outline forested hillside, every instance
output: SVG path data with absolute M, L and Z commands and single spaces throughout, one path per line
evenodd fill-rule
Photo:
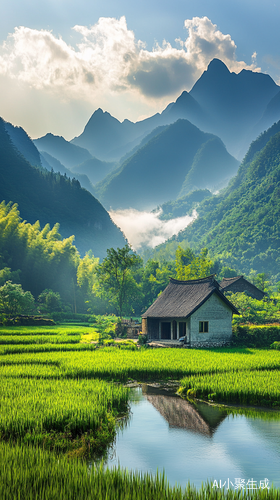
M 194 247 L 201 248 L 206 246 L 213 254 L 221 256 L 226 263 L 230 266 L 248 273 L 252 267 L 259 272 L 270 272 L 278 281 L 280 277 L 279 271 L 280 257 L 280 121 L 260 136 L 253 142 L 239 169 L 237 176 L 231 181 L 229 186 L 219 196 L 214 196 L 203 201 L 198 209 L 199 217 L 175 238 L 179 242 L 187 242 Z M 167 242 L 167 246 L 172 244 Z
M 91 249 L 96 256 L 103 258 L 108 247 L 122 247 L 126 242 L 121 232 L 113 223 L 109 215 L 100 203 L 87 191 L 81 187 L 79 181 L 39 168 L 34 167 L 15 149 L 5 128 L 4 120 L 0 119 L 0 201 L 17 203 L 22 217 L 32 224 L 39 220 L 42 228 L 47 222 L 52 226 L 59 222 L 61 235 L 65 238 L 75 234 L 75 243 L 78 249 L 82 254 Z

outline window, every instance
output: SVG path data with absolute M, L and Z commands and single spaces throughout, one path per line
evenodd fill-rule
M 207 321 L 199 321 L 199 333 L 208 333 L 209 329 L 209 322 Z

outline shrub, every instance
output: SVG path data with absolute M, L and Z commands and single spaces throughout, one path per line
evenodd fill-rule
M 272 325 L 233 325 L 233 345 L 237 346 L 256 347 L 270 347 L 273 342 L 280 341 L 280 324 L 276 324 Z

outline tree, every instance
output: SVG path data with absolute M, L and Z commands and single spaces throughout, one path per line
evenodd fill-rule
M 96 290 L 97 280 L 97 274 L 96 274 L 99 263 L 99 258 L 94 257 L 90 250 L 82 259 L 80 259 L 77 271 L 77 283 L 82 292 L 86 297 L 91 295 Z
M 149 259 L 146 264 L 143 271 L 141 283 L 143 295 L 143 300 L 141 309 L 146 310 L 153 302 L 161 292 L 165 289 L 169 282 L 170 278 L 175 276 L 175 262 L 163 262 L 161 263 L 155 260 Z
M 20 270 L 14 271 L 12 272 L 10 268 L 6 267 L 2 268 L 4 269 L 0 269 L 0 286 L 4 285 L 6 281 L 19 281 L 20 274 Z
M 176 267 L 177 279 L 182 280 L 187 280 L 203 278 L 210 275 L 213 267 L 213 263 L 208 257 L 208 250 L 205 248 L 201 250 L 200 254 L 196 256 L 192 250 L 188 248 L 184 251 L 179 245 L 176 252 Z
M 14 284 L 10 281 L 7 281 L 0 289 L 0 312 L 1 312 L 8 316 L 12 316 L 24 313 L 28 314 L 33 311 L 34 307 L 34 298 L 31 293 L 31 292 L 23 290 L 20 284 Z
M 52 312 L 61 311 L 62 307 L 60 294 L 50 289 L 45 289 L 38 297 L 38 303 L 40 304 L 40 308 L 45 312 Z
M 132 312 L 132 303 L 135 299 L 135 295 L 140 292 L 140 287 L 135 280 L 131 272 L 141 265 L 142 260 L 127 244 L 125 247 L 116 249 L 111 248 L 107 250 L 107 256 L 97 268 L 97 274 L 99 285 L 99 292 L 100 296 L 105 297 L 113 304 L 120 318 L 125 313 L 130 314 Z

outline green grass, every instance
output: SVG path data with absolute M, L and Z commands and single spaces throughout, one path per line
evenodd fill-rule
M 34 353 L 6 354 L 0 357 L 0 373 L 3 377 L 6 373 L 5 365 L 12 363 L 20 372 L 21 376 L 36 377 L 45 377 L 43 366 L 38 370 L 38 363 L 53 361 L 59 368 L 55 376 L 66 378 L 97 378 L 125 382 L 129 379 L 144 380 L 157 380 L 170 378 L 179 380 L 184 377 L 197 374 L 233 372 L 248 370 L 275 370 L 280 368 L 280 352 L 276 350 L 238 349 L 227 349 L 214 351 L 178 349 L 142 349 L 135 351 L 118 349 L 117 347 L 104 347 L 100 349 L 77 351 L 79 350 Z M 26 368 L 19 367 L 26 363 Z
M 120 383 L 133 379 L 144 381 L 175 379 L 181 381 L 182 395 L 192 388 L 201 398 L 220 401 L 272 406 L 280 402 L 280 350 L 244 349 L 189 350 L 181 349 L 135 349 L 131 342 L 125 342 L 121 349 L 115 342 L 112 347 L 98 347 L 90 343 L 112 327 L 112 320 L 98 318 L 97 324 L 92 327 L 77 325 L 66 325 L 50 327 L 5 327 L 0 328 L 0 388 L 1 409 L 0 414 L 0 500 L 68 500 L 100 499 L 140 500 L 175 499 L 202 500 L 249 498 L 249 492 L 241 496 L 233 491 L 225 492 L 213 489 L 208 484 L 198 491 L 188 486 L 186 490 L 169 486 L 162 475 L 136 474 L 118 470 L 89 469 L 84 462 L 72 459 L 93 456 L 105 452 L 113 441 L 116 431 L 116 420 L 127 408 L 128 392 Z M 252 497 L 258 499 L 280 499 L 279 491 L 257 491 Z M 57 343 L 62 337 L 67 343 Z M 81 341 L 88 338 L 89 343 Z
M 230 372 L 226 373 L 212 374 L 206 374 L 193 376 L 184 378 L 181 382 L 180 394 L 191 395 L 189 396 L 194 397 L 228 403 L 235 403 L 245 405 L 256 405 L 274 407 L 280 407 L 280 370 L 275 370 Z
M 72 333 L 67 335 L 54 335 L 56 334 L 49 335 L 43 334 L 45 335 L 6 335 L 8 336 L 1 335 L 0 340 L 0 345 L 10 345 L 33 344 L 43 344 L 47 343 L 59 344 L 79 343 L 81 340 L 81 335 Z
M 154 478 L 150 473 L 141 474 L 119 469 L 112 470 L 100 468 L 89 467 L 84 462 L 69 460 L 62 457 L 58 458 L 55 454 L 29 446 L 13 446 L 6 443 L 0 443 L 0 500 L 239 500 L 248 500 L 252 497 L 256 500 L 280 500 L 280 490 L 259 490 L 251 494 L 247 492 L 243 493 L 232 490 L 225 491 L 218 489 L 212 488 L 210 484 L 205 485 L 199 490 L 189 485 L 185 489 L 178 486 L 170 487 L 163 474 L 158 473 Z
M 20 344 L 0 345 L 0 356 L 4 354 L 12 354 L 35 353 L 44 353 L 78 351 L 76 352 L 87 351 L 91 351 L 96 349 L 96 345 L 89 343 L 80 343 L 62 344 L 56 343 L 40 344 Z M 1 357 L 0 362 L 1 364 Z
M 118 413 L 127 411 L 128 391 L 120 385 L 116 386 L 99 380 L 92 381 L 86 380 L 68 380 L 52 379 L 56 372 L 56 367 L 51 364 L 44 369 L 50 374 L 50 379 L 26 379 L 19 377 L 19 372 L 15 373 L 14 366 L 10 366 L 16 376 L 2 378 L 0 390 L 1 409 L 0 418 L 0 435 L 2 439 L 37 444 L 52 449 L 58 449 L 65 452 L 72 450 L 89 456 L 91 451 L 95 453 L 103 451 L 112 441 L 115 435 L 115 418 Z
M 0 336 L 15 335 L 70 335 L 84 334 L 91 333 L 94 329 L 90 326 L 67 324 L 62 325 L 44 326 L 11 326 L 7 327 L 3 326 L 0 327 Z

